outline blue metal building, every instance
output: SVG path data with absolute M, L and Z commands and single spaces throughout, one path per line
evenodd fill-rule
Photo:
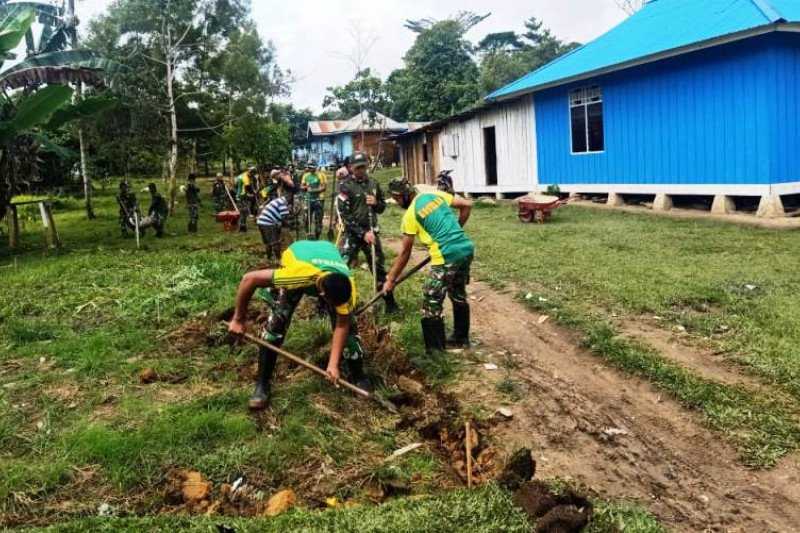
M 715 207 L 724 211 L 733 196 L 761 196 L 761 214 L 781 214 L 781 196 L 800 192 L 800 0 L 651 0 L 635 15 L 597 39 L 489 95 L 490 104 L 532 96 L 535 115 L 538 187 L 556 184 L 564 191 L 582 193 L 657 194 L 657 205 L 669 206 L 671 195 L 716 195 Z

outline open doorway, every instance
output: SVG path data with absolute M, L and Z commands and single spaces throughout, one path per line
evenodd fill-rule
M 484 152 L 485 158 L 486 184 L 490 186 L 497 185 L 498 181 L 497 164 L 496 137 L 495 127 L 487 127 L 483 129 L 484 135 Z

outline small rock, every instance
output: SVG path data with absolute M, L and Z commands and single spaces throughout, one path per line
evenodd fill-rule
M 98 516 L 103 517 L 110 517 L 114 515 L 114 510 L 112 506 L 107 503 L 103 503 L 98 507 L 97 512 Z
M 272 496 L 268 501 L 264 516 L 273 517 L 279 515 L 287 511 L 296 505 L 296 495 L 293 490 L 289 489 L 278 492 Z
M 142 384 L 149 384 L 153 383 L 158 380 L 158 375 L 153 368 L 146 368 L 141 371 L 139 375 L 139 379 Z
M 192 502 L 199 502 L 206 499 L 210 494 L 212 486 L 210 482 L 204 481 L 201 473 L 192 471 L 186 473 L 181 489 L 183 498 L 187 503 Z
M 538 324 L 543 324 L 549 320 L 550 318 L 550 317 L 546 315 L 542 315 L 538 320 Z
M 400 390 L 409 394 L 416 395 L 422 395 L 424 391 L 424 386 L 420 383 L 412 379 L 405 376 L 400 376 L 398 379 L 398 386 Z
M 703 504 L 707 506 L 710 502 L 710 498 L 706 495 L 702 494 L 704 495 L 700 495 L 698 498 Z
M 756 285 L 748 284 L 744 287 L 749 291 L 753 291 L 757 289 L 758 288 Z
M 39 364 L 42 365 L 46 363 L 46 357 L 42 356 L 39 360 Z
M 612 438 L 618 436 L 626 436 L 630 433 L 626 430 L 621 428 L 607 428 L 602 430 L 602 433 L 606 436 Z
M 498 366 L 495 364 L 491 363 L 487 363 L 483 365 L 486 370 L 490 371 L 494 371 L 498 370 Z
M 508 408 L 504 407 L 499 407 L 496 412 L 502 416 L 507 419 L 511 419 L 514 415 L 512 410 Z
M 525 297 L 526 300 L 530 300 L 533 299 L 534 295 L 531 293 L 527 293 Z

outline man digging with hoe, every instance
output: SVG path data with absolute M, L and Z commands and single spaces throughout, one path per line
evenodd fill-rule
M 280 269 L 254 271 L 245 275 L 238 290 L 234 315 L 229 325 L 229 333 L 240 336 L 245 335 L 248 305 L 256 289 L 266 289 L 272 310 L 260 337 L 278 349 L 282 346 L 295 310 L 304 295 L 318 297 L 328 309 L 333 329 L 333 335 L 326 373 L 329 380 L 337 386 L 340 378 L 340 362 L 344 358 L 349 379 L 363 391 L 371 387 L 363 371 L 363 361 L 364 351 L 357 333 L 353 311 L 356 300 L 356 288 L 352 273 L 334 245 L 326 241 L 300 241 L 293 244 L 282 254 Z M 253 410 L 262 410 L 268 408 L 271 394 L 271 381 L 277 361 L 278 352 L 274 349 L 261 345 L 259 350 L 258 377 L 254 393 L 248 405 Z

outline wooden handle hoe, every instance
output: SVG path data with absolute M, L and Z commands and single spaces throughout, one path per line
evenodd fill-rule
M 431 258 L 429 257 L 405 273 L 396 281 L 395 286 L 399 285 L 421 270 L 431 262 Z M 384 296 L 385 292 L 381 290 L 369 301 L 354 312 L 356 316 L 360 315 L 370 308 Z
M 249 333 L 244 333 L 242 337 L 249 342 L 256 345 L 272 350 L 287 359 L 323 377 L 327 380 L 328 376 L 327 372 L 299 357 L 294 355 L 287 351 Z M 386 400 L 377 396 L 346 381 L 340 378 L 338 384 L 358 395 L 363 398 L 375 401 L 388 410 L 392 412 L 397 412 L 396 407 Z M 229 322 L 223 322 L 227 327 Z

